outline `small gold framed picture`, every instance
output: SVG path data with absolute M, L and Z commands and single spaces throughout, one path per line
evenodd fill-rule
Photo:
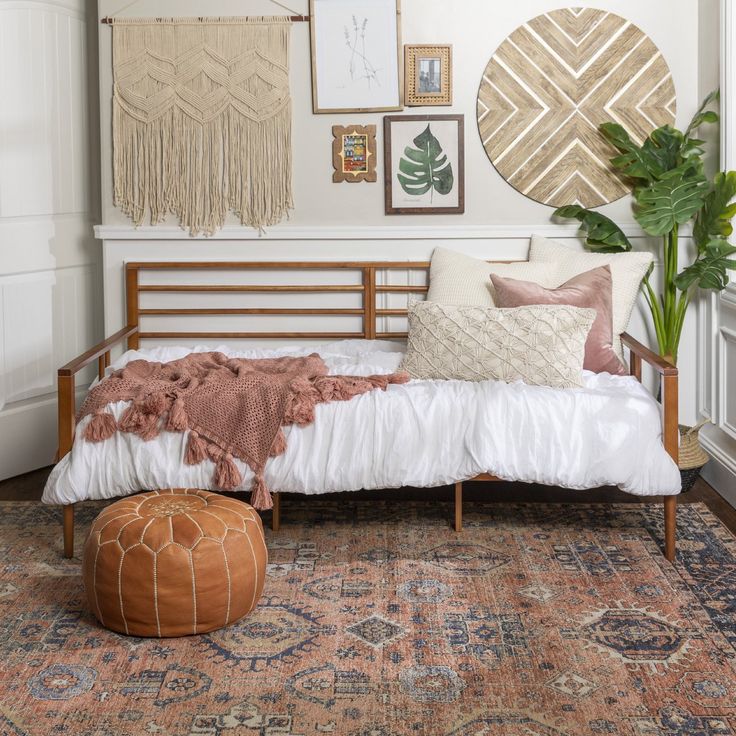
M 405 45 L 405 105 L 412 106 L 452 105 L 452 45 Z
M 362 181 L 377 182 L 376 165 L 376 125 L 359 126 L 355 125 L 346 127 L 336 125 L 332 127 L 333 137 L 333 182 L 357 182 Z

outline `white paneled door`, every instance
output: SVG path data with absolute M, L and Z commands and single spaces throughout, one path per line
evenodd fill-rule
M 701 401 L 701 413 L 713 421 L 700 432 L 703 445 L 713 459 L 705 468 L 703 475 L 732 505 L 736 506 L 736 279 L 736 274 L 732 273 L 732 280 L 728 287 L 718 295 L 712 295 L 706 305 L 706 313 L 701 325 L 702 370 L 700 380 L 708 388 Z M 736 9 L 732 0 L 721 0 L 721 110 L 722 114 L 721 135 L 721 165 L 728 170 L 736 170 Z
M 89 107 L 90 102 L 87 54 L 88 23 L 84 0 L 58 0 L 40 1 L 0 0 L 0 227 L 0 480 L 52 463 L 56 449 L 55 372 L 57 366 L 92 342 L 99 330 L 97 260 L 91 228 L 95 197 L 90 175 L 96 176 L 97 169 L 88 133 L 97 122 Z

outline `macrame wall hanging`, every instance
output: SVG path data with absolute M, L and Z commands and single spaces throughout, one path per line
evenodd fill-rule
M 291 168 L 291 105 L 288 78 L 290 19 L 279 16 L 259 18 L 135 18 L 113 19 L 113 147 L 114 203 L 139 226 L 149 212 L 151 225 L 159 223 L 169 214 L 174 214 L 191 235 L 212 234 L 223 225 L 228 211 L 236 213 L 242 224 L 260 229 L 281 221 L 292 207 Z

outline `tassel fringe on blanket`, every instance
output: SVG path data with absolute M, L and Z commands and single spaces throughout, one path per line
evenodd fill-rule
M 390 384 L 406 383 L 409 377 L 404 373 L 368 376 L 331 376 L 319 355 L 313 354 L 305 358 L 249 359 L 228 359 L 223 353 L 197 353 L 169 363 L 155 363 L 141 360 L 133 361 L 93 388 L 81 408 L 78 419 L 90 416 L 81 436 L 88 442 L 101 442 L 111 438 L 117 431 L 135 434 L 145 441 L 153 440 L 162 431 L 189 433 L 182 461 L 189 466 L 211 461 L 214 466 L 212 486 L 224 490 L 234 490 L 243 483 L 235 458 L 242 460 L 254 471 L 251 504 L 259 510 L 272 508 L 272 500 L 264 478 L 267 459 L 283 454 L 287 446 L 282 427 L 294 424 L 304 426 L 314 422 L 316 404 L 334 401 L 343 401 L 375 389 L 385 390 Z M 109 405 L 118 401 L 131 402 L 117 422 L 109 410 Z
M 282 220 L 293 206 L 291 179 L 291 105 L 288 75 L 290 21 L 283 18 L 246 18 L 116 19 L 113 28 L 113 155 L 114 203 L 139 226 L 149 212 L 152 226 L 174 213 L 191 235 L 212 234 L 223 225 L 228 211 L 236 213 L 241 223 L 261 230 Z

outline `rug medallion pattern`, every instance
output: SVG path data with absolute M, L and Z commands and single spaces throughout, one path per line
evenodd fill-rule
M 234 626 L 202 636 L 164 640 L 130 638 L 102 630 L 84 607 L 79 561 L 61 559 L 59 511 L 29 503 L 0 503 L 0 736 L 146 736 L 343 736 L 671 736 L 736 736 L 736 539 L 700 504 L 679 507 L 679 558 L 673 567 L 660 555 L 661 511 L 659 506 L 493 505 L 467 511 L 465 531 L 458 535 L 449 527 L 449 505 L 355 503 L 346 498 L 341 504 L 288 499 L 280 533 L 267 532 L 270 560 L 265 593 L 256 611 Z M 77 550 L 100 505 L 80 506 Z

